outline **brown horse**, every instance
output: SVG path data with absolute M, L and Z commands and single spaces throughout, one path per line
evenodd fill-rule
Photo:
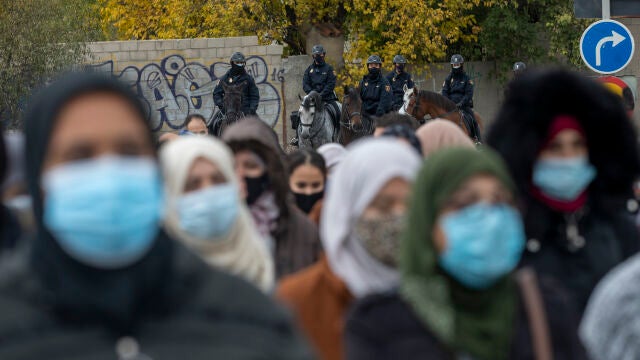
M 469 118 L 465 118 L 464 112 L 455 105 L 451 100 L 435 92 L 424 90 L 420 90 L 416 88 L 410 89 L 405 89 L 404 103 L 399 112 L 414 117 L 417 121 L 422 122 L 437 118 L 448 120 L 456 124 L 473 140 L 477 143 L 480 143 L 481 139 L 480 133 L 484 128 L 482 119 L 478 113 L 474 111 L 474 115 L 478 129 L 474 130 L 473 120 Z
M 344 92 L 344 97 L 342 103 L 342 107 L 340 123 L 340 127 L 338 135 L 338 142 L 345 146 L 358 138 L 373 134 L 374 126 L 372 119 L 361 113 L 362 105 L 362 101 L 360 97 L 358 88 L 349 87 L 345 87 Z

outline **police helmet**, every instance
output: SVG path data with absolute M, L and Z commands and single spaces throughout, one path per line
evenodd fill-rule
M 322 45 L 314 45 L 312 49 L 312 55 L 325 54 L 326 54 L 326 52 Z
M 520 72 L 526 70 L 526 64 L 523 62 L 516 62 L 513 67 L 513 71 L 516 72 Z
M 245 56 L 240 52 L 235 52 L 231 55 L 230 62 L 231 63 L 245 63 L 246 61 Z
M 393 63 L 396 64 L 406 64 L 407 62 L 407 60 L 401 55 L 395 55 L 393 59 Z
M 464 62 L 462 55 L 458 54 L 454 54 L 451 58 L 450 64 L 453 65 L 462 65 Z
M 370 64 L 382 64 L 382 59 L 377 55 L 372 55 L 368 57 L 367 61 L 367 65 Z

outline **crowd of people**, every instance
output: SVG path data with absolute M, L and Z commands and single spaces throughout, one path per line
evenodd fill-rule
M 640 354 L 640 305 L 640 239 L 635 219 L 638 209 L 633 186 L 640 175 L 640 160 L 636 133 L 620 97 L 598 82 L 563 69 L 527 71 L 514 80 L 482 146 L 477 147 L 455 123 L 435 118 L 420 127 L 416 119 L 380 108 L 401 106 L 384 84 L 399 82 L 403 87 L 413 81 L 403 73 L 406 58 L 394 57 L 395 75 L 385 77 L 373 70 L 364 81 L 364 94 L 389 91 L 389 99 L 367 110 L 375 117 L 375 133 L 344 147 L 337 143 L 285 153 L 275 132 L 255 115 L 255 106 L 248 102 L 244 117 L 215 137 L 203 116 L 189 115 L 180 134 L 157 136 L 150 129 L 143 106 L 130 88 L 113 78 L 93 73 L 67 74 L 42 89 L 30 101 L 22 132 L 0 136 L 0 171 L 3 195 L 0 255 L 0 359 L 418 359 L 634 359 Z M 315 72 L 327 75 L 333 72 L 324 62 L 323 49 L 315 49 Z M 335 94 L 324 91 L 322 97 L 335 102 Z M 367 61 L 379 70 L 379 57 Z M 461 106 L 470 106 L 470 99 L 460 98 Z

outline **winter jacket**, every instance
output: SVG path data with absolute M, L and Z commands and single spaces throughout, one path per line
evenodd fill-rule
M 319 65 L 314 62 L 305 71 L 303 79 L 303 89 L 306 95 L 307 94 L 314 90 L 319 93 L 324 102 L 334 101 L 337 100 L 334 91 L 336 83 L 336 75 L 334 70 L 331 65 L 327 64 L 326 62 L 321 65 Z
M 237 84 L 243 84 L 244 89 L 242 90 L 241 111 L 246 115 L 255 115 L 259 104 L 260 98 L 259 89 L 258 89 L 252 76 L 243 71 L 240 75 L 232 76 L 229 71 L 228 73 L 222 76 L 219 81 L 214 90 L 213 95 L 216 106 L 226 113 L 227 109 L 224 109 L 224 100 L 225 92 L 222 84 L 226 83 L 230 85 Z
M 208 267 L 201 260 L 178 244 L 172 242 L 173 255 L 162 280 L 163 285 L 154 296 L 138 306 L 137 313 L 127 332 L 115 332 L 108 328 L 97 313 L 92 312 L 91 304 L 84 303 L 81 292 L 76 298 L 78 307 L 64 307 L 56 305 L 56 299 L 28 267 L 21 267 L 6 281 L 0 285 L 0 304 L 3 308 L 0 317 L 0 358 L 5 360 L 20 359 L 118 359 L 117 346 L 125 339 L 129 338 L 138 344 L 140 353 L 154 360 L 186 358 L 191 359 L 314 359 L 300 336 L 294 331 L 288 316 L 271 300 L 251 285 L 240 279 Z M 123 312 L 134 311 L 125 302 L 112 304 Z M 113 294 L 113 302 L 118 302 L 117 294 Z
M 362 100 L 362 112 L 371 116 L 381 116 L 391 111 L 393 99 L 393 96 L 391 90 L 391 86 L 385 77 L 381 75 L 374 77 L 367 75 L 360 82 L 360 96 Z
M 386 80 L 390 83 L 392 91 L 393 99 L 393 109 L 398 109 L 403 106 L 404 100 L 404 86 L 410 89 L 414 87 L 414 83 L 410 73 L 404 72 L 398 74 L 395 70 L 386 75 Z
M 428 360 L 473 359 L 469 357 L 464 357 L 462 351 L 445 347 L 420 320 L 411 307 L 396 293 L 373 295 L 358 301 L 353 307 L 347 319 L 345 331 L 346 360 L 430 359 Z M 539 282 L 546 311 L 552 344 L 553 360 L 576 360 L 587 359 L 577 337 L 577 319 L 569 301 L 559 287 L 549 281 L 543 280 Z M 535 359 L 531 338 L 529 321 L 523 304 L 520 299 L 513 331 L 513 337 L 511 345 L 509 359 Z
M 353 297 L 344 282 L 331 271 L 327 260 L 324 255 L 318 262 L 305 270 L 285 278 L 281 282 L 277 291 L 277 297 L 292 310 L 301 328 L 324 360 L 336 360 L 343 359 L 343 331 L 346 314 L 349 307 L 353 301 Z

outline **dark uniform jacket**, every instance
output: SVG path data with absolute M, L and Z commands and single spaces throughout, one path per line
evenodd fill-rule
M 466 73 L 456 74 L 450 73 L 444 82 L 442 90 L 442 95 L 464 108 L 469 108 L 473 106 L 473 94 L 474 86 L 473 82 Z
M 314 62 L 305 70 L 303 81 L 303 91 L 307 94 L 314 90 L 319 93 L 325 102 L 336 100 L 334 90 L 336 83 L 336 76 L 332 66 L 326 63 L 319 65 Z
M 403 88 L 405 85 L 409 88 L 414 88 L 414 83 L 410 74 L 405 72 L 398 74 L 395 70 L 387 74 L 386 78 L 388 81 L 390 83 L 393 95 L 393 109 L 399 109 L 403 104 L 404 91 Z
M 259 104 L 260 96 L 259 91 L 252 76 L 244 72 L 238 75 L 232 76 L 229 71 L 228 73 L 221 77 L 213 92 L 214 100 L 215 104 L 224 112 L 227 112 L 224 108 L 224 97 L 225 95 L 222 83 L 235 84 L 245 82 L 242 99 L 241 111 L 246 115 L 252 115 L 256 114 L 256 111 Z
M 360 300 L 355 304 L 347 318 L 345 328 L 345 338 L 346 358 L 350 360 L 405 359 L 425 359 L 436 360 L 461 359 L 476 360 L 457 349 L 449 348 L 439 341 L 417 316 L 412 308 L 398 294 L 373 294 Z M 587 359 L 577 335 L 578 322 L 570 303 L 564 296 L 562 289 L 544 279 L 540 279 L 540 289 L 548 321 L 553 359 L 562 360 Z M 530 324 L 522 300 L 520 300 L 517 309 L 513 329 L 513 336 L 508 359 L 529 360 L 536 359 L 530 333 Z
M 368 115 L 375 116 L 381 116 L 392 110 L 392 98 L 391 87 L 386 78 L 380 75 L 374 78 L 367 74 L 360 83 L 360 94 L 362 101 L 362 112 Z

